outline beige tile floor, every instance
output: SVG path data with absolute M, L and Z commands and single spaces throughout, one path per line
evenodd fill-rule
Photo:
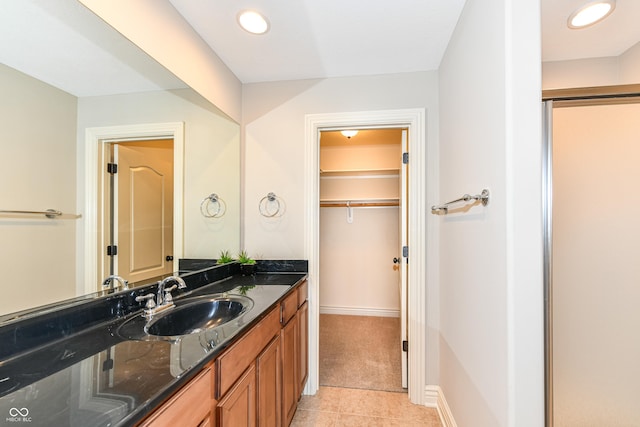
M 436 409 L 411 404 L 408 400 L 406 393 L 402 393 L 333 387 L 321 387 L 315 396 L 302 396 L 297 411 L 291 424 L 292 427 L 305 427 L 316 426 L 329 427 L 348 426 L 357 427 L 361 426 L 372 427 L 380 426 L 405 427 L 417 426 L 426 427 L 442 427 Z

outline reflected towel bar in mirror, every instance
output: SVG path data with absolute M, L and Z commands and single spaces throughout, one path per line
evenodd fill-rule
M 0 214 L 19 215 L 43 215 L 48 218 L 53 219 L 65 216 L 68 216 L 69 218 L 76 219 L 82 216 L 78 214 L 73 214 L 69 215 L 65 214 L 60 211 L 52 209 L 48 209 L 44 211 L 38 211 L 16 210 L 0 210 Z

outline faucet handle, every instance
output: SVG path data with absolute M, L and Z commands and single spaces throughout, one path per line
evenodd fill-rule
M 183 289 L 187 287 L 185 280 L 178 276 L 174 276 L 174 279 L 177 284 L 177 286 L 179 289 Z M 176 286 L 175 284 L 174 286 Z
M 146 300 L 145 308 L 149 310 L 154 308 L 156 307 L 156 303 L 154 299 L 154 294 L 150 293 L 149 294 L 138 296 L 134 299 L 138 302 L 141 302 Z
M 164 290 L 164 298 L 165 304 L 171 303 L 173 300 L 173 298 L 171 292 L 177 288 L 178 288 L 178 285 L 174 285 Z

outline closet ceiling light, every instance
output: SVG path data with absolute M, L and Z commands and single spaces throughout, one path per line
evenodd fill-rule
M 250 33 L 259 35 L 266 33 L 269 29 L 269 22 L 262 15 L 255 11 L 250 10 L 246 10 L 239 13 L 237 17 L 238 22 L 241 27 L 245 30 Z
M 352 137 L 357 135 L 358 131 L 356 130 L 344 130 L 340 132 L 342 135 L 349 139 Z
M 584 5 L 574 12 L 568 19 L 567 26 L 572 29 L 578 29 L 590 26 L 602 20 L 611 14 L 615 8 L 615 0 L 601 0 L 590 2 Z

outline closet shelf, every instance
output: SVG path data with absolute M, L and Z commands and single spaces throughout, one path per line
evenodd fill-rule
M 381 176 L 390 175 L 388 176 L 399 175 L 400 170 L 396 168 L 394 169 L 371 169 L 337 170 L 328 170 L 320 169 L 320 177 L 343 177 L 366 176 Z

